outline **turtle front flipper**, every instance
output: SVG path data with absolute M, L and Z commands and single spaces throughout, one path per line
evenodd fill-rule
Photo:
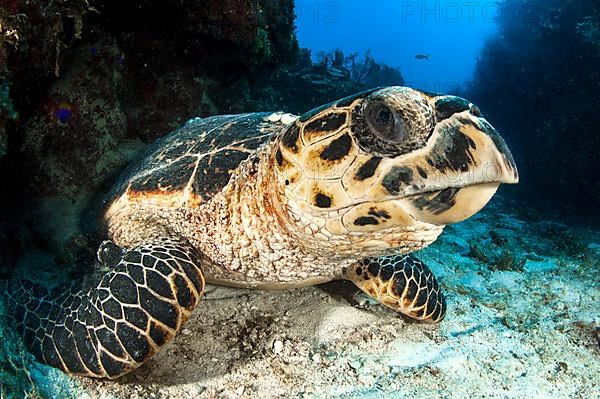
M 353 282 L 363 291 L 384 305 L 397 311 L 411 318 L 432 323 L 440 322 L 444 318 L 446 311 L 446 302 L 440 287 L 434 275 L 425 264 L 415 257 L 407 255 L 398 255 L 374 258 L 365 258 L 345 270 L 343 277 Z
M 138 246 L 130 249 L 123 249 L 108 241 L 103 242 L 98 251 L 98 258 L 104 270 L 108 269 L 103 275 L 67 289 L 56 289 L 51 292 L 28 281 L 12 282 L 8 284 L 8 313 L 14 317 L 17 330 L 23 337 L 26 346 L 40 361 L 70 373 L 94 377 L 114 379 L 127 373 L 143 364 L 178 333 L 200 300 L 204 287 L 204 279 L 201 269 L 201 258 L 194 248 L 186 242 L 175 240 L 165 240 Z

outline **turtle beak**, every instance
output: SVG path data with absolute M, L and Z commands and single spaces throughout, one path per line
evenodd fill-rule
M 474 116 L 469 110 L 455 115 L 449 119 L 438 124 L 432 137 L 431 150 L 427 162 L 430 168 L 439 179 L 447 182 L 449 187 L 466 186 L 487 183 L 497 183 L 516 184 L 519 180 L 517 168 L 513 157 L 504 140 L 486 119 Z
M 404 204 L 409 213 L 416 219 L 430 224 L 443 225 L 460 222 L 470 217 L 479 211 L 489 202 L 501 183 L 516 184 L 519 180 L 516 164 L 504 140 L 492 126 L 484 119 L 465 111 L 439 124 L 435 130 L 429 153 L 425 156 L 428 168 L 424 170 L 431 172 L 423 186 L 425 191 L 404 198 Z
M 423 148 L 405 157 L 386 160 L 381 185 L 386 194 L 414 220 L 437 225 L 444 225 L 463 221 L 478 212 L 489 202 L 501 183 L 513 184 L 518 182 L 518 172 L 513 158 L 504 140 L 490 124 L 471 110 L 468 110 L 455 114 L 437 123 L 427 145 Z
M 483 169 L 484 175 L 481 177 L 483 181 L 504 183 L 507 184 L 517 184 L 519 181 L 519 176 L 515 161 L 505 141 L 489 122 L 483 118 L 477 118 L 467 114 L 458 119 L 462 126 L 458 129 L 461 133 L 472 139 L 476 144 L 478 141 L 484 150 L 478 154 L 481 160 L 485 162 L 487 167 Z

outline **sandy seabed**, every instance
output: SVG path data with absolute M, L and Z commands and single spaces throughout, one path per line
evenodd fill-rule
M 196 310 L 181 334 L 146 365 L 118 381 L 104 381 L 67 376 L 58 371 L 36 364 L 29 373 L 39 396 L 86 398 L 431 398 L 600 398 L 600 232 L 545 221 L 526 222 L 508 211 L 510 205 L 495 200 L 487 209 L 465 222 L 448 228 L 437 242 L 419 254 L 440 280 L 447 297 L 449 310 L 445 320 L 436 326 L 415 323 L 378 304 L 346 282 L 334 282 L 318 286 L 279 292 L 252 291 L 209 286 L 206 297 Z

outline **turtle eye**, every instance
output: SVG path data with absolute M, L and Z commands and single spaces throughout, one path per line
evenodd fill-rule
M 398 144 L 404 141 L 407 135 L 407 132 L 401 117 L 395 113 L 392 109 L 383 103 L 377 102 L 378 103 L 369 104 L 366 109 L 366 115 L 369 126 L 376 136 L 387 142 Z

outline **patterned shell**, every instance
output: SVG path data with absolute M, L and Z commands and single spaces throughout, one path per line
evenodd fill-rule
M 163 203 L 175 205 L 184 205 L 192 200 L 196 203 L 205 202 L 227 185 L 232 173 L 244 159 L 253 153 L 273 135 L 280 132 L 286 125 L 281 121 L 288 115 L 268 113 L 249 113 L 251 114 L 227 115 L 192 119 L 179 129 L 160 139 L 152 145 L 138 162 L 133 164 L 124 171 L 108 197 L 109 203 L 125 194 L 130 201 L 141 197 Z

